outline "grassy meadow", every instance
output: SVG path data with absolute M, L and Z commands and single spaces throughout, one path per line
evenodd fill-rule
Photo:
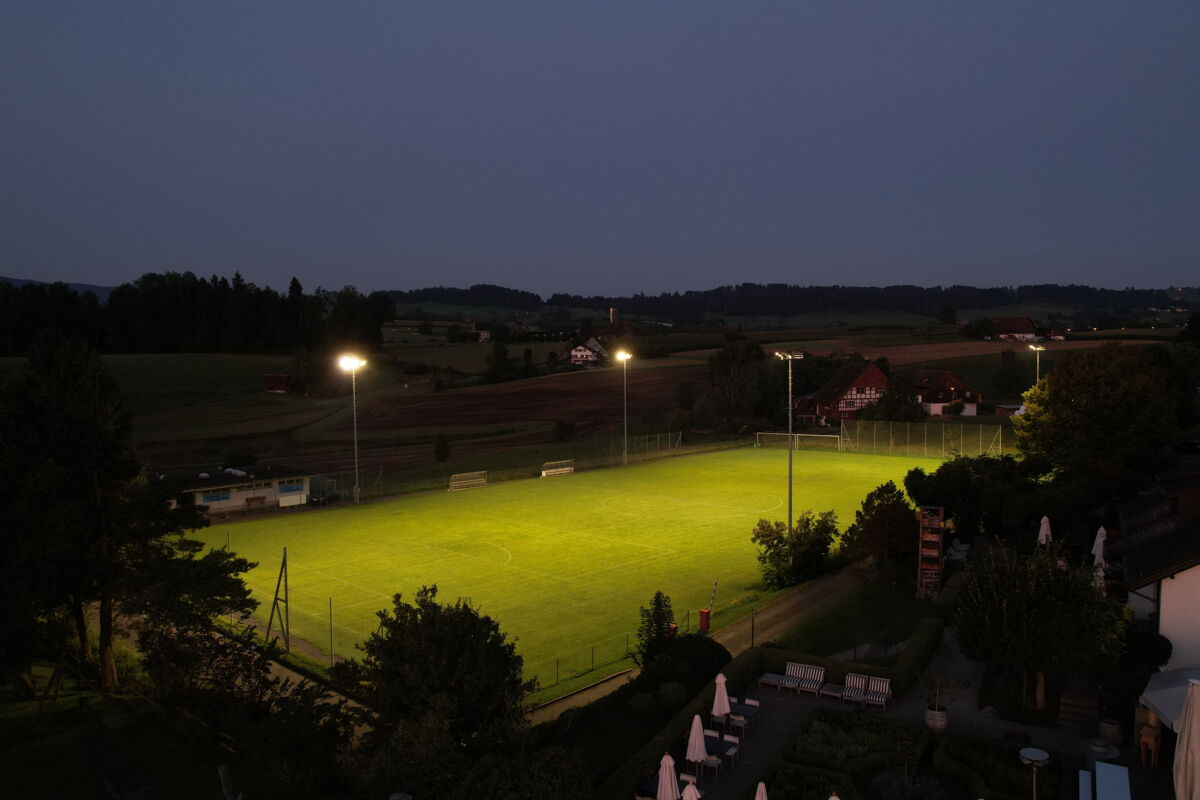
M 708 605 L 714 579 L 719 582 L 714 619 L 717 626 L 729 623 L 779 595 L 762 587 L 750 533 L 758 518 L 782 519 L 786 513 L 786 450 L 744 448 L 670 459 L 621 469 L 605 469 L 552 478 L 512 481 L 466 492 L 439 492 L 362 505 L 286 514 L 214 526 L 199 533 L 214 548 L 225 545 L 260 564 L 247 578 L 261 604 L 259 617 L 267 616 L 284 546 L 288 548 L 292 633 L 327 651 L 330 638 L 329 602 L 333 602 L 333 651 L 345 656 L 377 626 L 375 611 L 389 605 L 394 592 L 410 598 L 418 586 L 437 583 L 442 600 L 466 597 L 501 624 L 525 657 L 527 674 L 547 686 L 592 669 L 593 650 L 598 676 L 625 662 L 626 638 L 636 631 L 639 610 L 658 589 L 671 595 L 680 625 L 696 622 L 695 610 Z M 803 451 L 795 456 L 795 509 L 835 510 L 844 528 L 868 491 L 887 480 L 899 481 L 912 466 L 936 467 L 938 460 Z

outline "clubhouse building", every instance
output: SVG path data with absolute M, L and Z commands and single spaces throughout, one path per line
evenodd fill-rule
M 182 485 L 179 499 L 183 503 L 206 507 L 209 516 L 236 513 L 246 513 L 308 504 L 313 472 L 277 465 L 253 465 L 240 467 L 219 467 L 214 470 L 180 478 Z

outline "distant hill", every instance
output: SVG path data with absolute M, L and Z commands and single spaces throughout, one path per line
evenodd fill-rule
M 89 291 L 95 293 L 101 302 L 105 302 L 115 287 L 94 285 L 79 283 L 67 283 L 66 285 L 74 292 L 81 293 Z M 15 287 L 19 287 L 28 284 L 34 284 L 47 285 L 55 282 L 29 279 L 24 279 L 0 276 L 0 282 L 6 282 Z

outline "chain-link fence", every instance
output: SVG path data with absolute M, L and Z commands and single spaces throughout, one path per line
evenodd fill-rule
M 843 420 L 840 427 L 841 450 L 851 452 L 937 458 L 949 458 L 959 455 L 975 456 L 1017 453 L 1015 436 L 1002 425 L 878 421 L 874 420 Z
M 458 457 L 453 457 L 443 464 L 403 468 L 387 465 L 365 465 L 360 469 L 361 495 L 364 499 L 446 489 L 453 474 L 486 470 L 489 483 L 540 476 L 543 465 L 552 461 L 572 460 L 576 471 L 641 463 L 677 456 L 751 445 L 752 440 L 739 436 L 706 437 L 686 436 L 679 431 L 622 437 L 607 437 L 564 442 L 544 443 L 525 448 Z M 351 498 L 354 484 L 354 470 L 342 468 L 329 470 L 319 469 L 312 485 L 331 500 Z M 380 451 L 372 451 L 372 460 L 381 456 Z

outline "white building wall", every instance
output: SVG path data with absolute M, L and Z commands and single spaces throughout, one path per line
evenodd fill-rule
M 240 486 L 193 491 L 196 505 L 207 506 L 210 514 L 226 513 L 253 509 L 299 505 L 307 503 L 309 491 L 309 478 L 305 477 L 300 484 L 294 484 L 299 489 L 293 489 L 289 486 L 279 487 L 277 479 L 250 481 Z M 261 503 L 247 504 L 248 498 L 262 498 Z
M 1171 640 L 1173 647 L 1172 657 L 1165 668 L 1170 669 L 1200 664 L 1200 567 L 1194 567 L 1161 582 L 1161 597 L 1159 623 L 1159 633 Z

